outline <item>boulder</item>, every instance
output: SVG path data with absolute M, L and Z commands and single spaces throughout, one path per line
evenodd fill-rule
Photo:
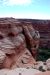
M 47 61 L 46 59 L 46 65 L 48 70 L 50 71 L 50 57 Z
M 42 72 L 47 71 L 47 66 L 43 64 L 45 63 L 41 61 L 37 61 L 34 66 L 35 69 L 42 71 Z

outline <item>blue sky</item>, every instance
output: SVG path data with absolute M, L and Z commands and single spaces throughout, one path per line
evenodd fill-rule
M 21 18 L 25 18 L 38 19 L 50 19 L 50 0 L 0 0 L 0 17 L 8 17 Z

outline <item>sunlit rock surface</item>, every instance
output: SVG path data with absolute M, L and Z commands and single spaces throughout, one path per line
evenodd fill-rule
M 37 54 L 38 50 L 39 44 L 40 35 L 38 31 L 34 29 L 32 24 L 27 25 L 26 23 L 21 24 L 23 23 L 15 19 L 11 18 L 3 18 L 5 19 L 0 19 L 0 52 L 1 50 L 5 55 L 6 56 L 1 59 L 4 60 L 2 64 L 2 68 L 10 68 L 8 69 L 19 68 L 17 67 L 22 68 L 20 67 L 25 68 L 23 67 L 28 68 L 30 68 L 34 66 L 33 64 L 36 62 L 36 57 L 38 53 Z M 0 53 L 1 55 L 1 52 Z
M 0 73 L 2 75 L 6 75 L 4 74 L 8 75 L 12 74 L 10 75 L 29 75 L 27 74 L 32 75 L 37 75 L 35 74 L 40 75 L 50 75 L 50 59 L 48 59 L 44 62 L 40 61 L 36 61 L 36 59 L 38 56 L 38 50 L 39 46 L 41 48 L 45 48 L 50 49 L 50 28 L 49 24 L 50 26 L 50 21 L 46 20 L 47 21 L 43 20 L 45 21 L 41 20 L 43 21 L 37 20 L 20 20 L 19 18 L 19 20 L 12 18 L 1 18 L 0 21 L 0 70 L 1 68 Z M 23 69 L 20 69 L 21 68 Z
M 21 68 L 17 68 L 13 70 L 10 70 L 6 69 L 0 70 L 0 74 L 3 75 L 34 75 L 39 73 L 41 72 L 35 69 L 31 69 Z

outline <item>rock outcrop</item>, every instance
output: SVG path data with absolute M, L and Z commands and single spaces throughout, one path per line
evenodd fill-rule
M 18 68 L 23 67 L 27 68 L 28 66 L 28 68 L 31 67 L 32 67 L 32 66 L 36 61 L 35 60 L 38 53 L 37 54 L 38 50 L 37 52 L 39 45 L 39 40 L 40 36 L 38 31 L 34 29 L 32 25 L 29 25 L 28 27 L 28 25 L 24 23 L 24 24 L 16 22 L 18 21 L 14 19 L 1 19 L 0 24 L 0 50 L 1 58 L 0 59 L 3 59 L 1 60 L 0 60 L 2 63 L 2 67 L 0 68 L 7 68 L 12 69 L 18 67 L 16 68 L 20 67 Z M 3 52 L 2 54 L 1 55 L 1 50 Z M 3 56 L 3 53 L 5 54 L 5 56 Z
M 50 58 L 48 59 L 44 62 L 40 61 L 36 61 L 36 57 L 38 56 L 38 48 L 40 44 L 40 48 L 43 48 L 50 49 L 50 21 L 46 20 L 47 21 L 43 20 L 45 21 L 41 20 L 43 21 L 39 20 L 33 20 L 35 21 L 31 20 L 20 20 L 19 18 L 19 20 L 12 18 L 1 18 L 0 21 L 0 74 L 2 75 L 6 75 L 4 74 L 8 75 L 12 74 L 13 75 L 19 74 L 19 75 L 23 74 L 22 75 L 32 74 L 30 75 L 50 75 Z M 49 50 L 48 54 L 50 52 Z

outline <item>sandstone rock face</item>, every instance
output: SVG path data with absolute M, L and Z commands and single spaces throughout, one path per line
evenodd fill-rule
M 36 63 L 35 59 L 33 58 L 31 54 L 27 48 L 25 48 L 23 52 L 23 54 L 22 52 L 19 56 L 18 55 L 19 59 L 17 58 L 14 60 L 18 60 L 13 64 L 16 64 L 12 66 L 13 69 L 17 67 L 18 68 L 31 68 L 35 65 L 33 64 Z M 16 55 L 16 57 L 17 57 L 17 56 Z
M 0 21 L 0 27 L 1 29 L 1 24 L 7 24 L 11 23 L 9 24 L 14 24 L 15 22 L 16 25 L 20 25 L 20 26 L 24 24 L 24 23 L 29 25 L 32 24 L 35 30 L 38 30 L 40 34 L 40 39 L 41 37 L 40 42 L 40 47 L 46 47 L 50 49 L 50 20 L 39 20 L 27 19 L 17 19 L 19 20 L 12 18 L 3 18 L 5 19 L 1 18 Z M 6 27 L 8 25 L 4 26 Z M 10 27 L 10 26 L 9 25 L 9 27 Z M 45 41 L 45 42 L 44 43 L 44 41 Z M 41 42 L 42 42 L 42 43 L 41 44 Z M 48 44 L 48 42 L 49 42 L 49 43 Z M 46 46 L 43 46 L 44 45 Z
M 33 26 L 31 25 L 27 26 L 23 26 L 25 35 L 29 44 L 30 48 L 29 46 L 31 52 L 34 57 L 37 57 L 35 55 L 37 54 L 37 50 L 39 46 L 39 40 L 40 36 L 38 32 L 39 31 L 34 30 Z
M 40 48 L 45 48 L 50 49 L 50 21 L 42 21 L 38 20 L 40 21 L 34 20 L 35 21 L 31 20 L 26 20 L 28 21 L 24 20 L 18 20 L 11 18 L 5 18 L 3 19 L 4 18 L 0 19 L 0 70 L 1 68 L 0 73 L 2 75 L 6 75 L 4 74 L 8 75 L 12 74 L 13 75 L 19 74 L 19 75 L 23 74 L 21 75 L 27 75 L 29 72 L 29 75 L 50 75 L 50 60 L 49 58 L 46 62 L 38 61 L 36 63 L 36 59 L 35 61 L 37 54 L 38 56 L 38 48 L 40 44 Z M 39 41 L 40 39 L 40 43 L 39 45 Z M 20 69 L 20 73 L 19 71 Z M 12 70 L 9 70 L 10 69 Z M 41 72 L 42 71 L 44 72 Z
M 24 22 L 29 25 L 30 24 L 32 24 L 35 30 L 38 30 L 40 34 L 40 49 L 41 47 L 50 49 L 50 20 L 40 20 L 28 19 L 21 19 L 18 21 L 23 22 Z M 49 43 L 48 44 L 48 42 L 49 42 Z M 44 47 L 44 45 L 45 45 L 45 46 Z
M 3 57 L 0 57 L 0 59 L 3 59 L 1 60 L 0 61 L 1 63 L 2 61 L 3 66 L 2 64 L 2 68 L 8 68 L 12 69 L 18 67 L 16 68 L 20 67 L 18 68 L 22 67 L 25 68 L 23 67 L 28 68 L 34 66 L 33 64 L 36 62 L 34 58 L 36 58 L 37 54 L 37 50 L 39 46 L 39 41 L 40 35 L 38 31 L 34 29 L 32 25 L 29 25 L 29 27 L 26 23 L 26 26 L 24 23 L 24 25 L 20 23 L 16 22 L 18 21 L 14 19 L 1 19 L 0 24 L 0 49 L 3 53 L 1 54 L 1 52 L 0 52 L 1 56 Z M 4 54 L 6 54 L 4 56 L 2 55 Z M 4 64 L 3 62 L 4 60 Z M 6 58 L 5 56 L 6 55 Z

